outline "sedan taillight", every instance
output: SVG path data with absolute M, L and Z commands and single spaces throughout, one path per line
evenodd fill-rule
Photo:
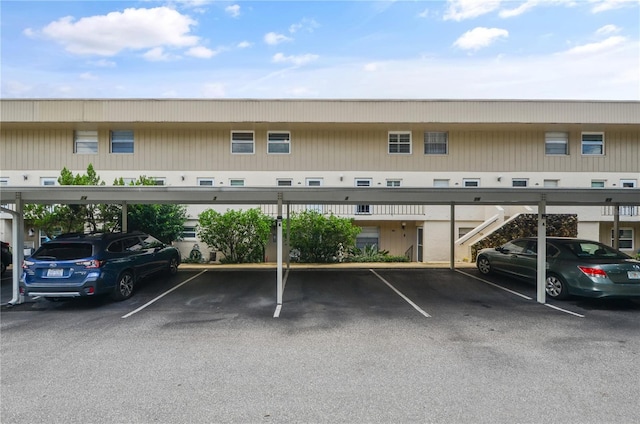
M 23 260 L 23 264 L 22 267 L 23 269 L 27 269 L 30 266 L 34 265 L 34 262 L 25 260 Z
M 607 275 L 605 271 L 601 269 L 597 268 L 581 266 L 577 266 L 583 273 L 589 277 L 596 278 L 607 278 Z

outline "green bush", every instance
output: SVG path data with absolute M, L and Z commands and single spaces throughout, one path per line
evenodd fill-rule
M 316 263 L 322 263 L 341 262 L 345 253 L 354 247 L 357 234 L 362 230 L 355 226 L 352 219 L 337 217 L 333 214 L 326 216 L 316 211 L 310 210 L 293 214 L 290 223 L 290 248 L 297 253 L 299 262 Z

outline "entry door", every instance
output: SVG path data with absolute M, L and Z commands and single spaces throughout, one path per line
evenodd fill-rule
M 417 261 L 422 263 L 423 259 L 423 227 L 418 227 L 417 236 L 417 241 L 416 246 L 417 244 Z

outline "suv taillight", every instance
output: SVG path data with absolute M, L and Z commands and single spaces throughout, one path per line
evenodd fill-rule
M 100 268 L 104 263 L 104 261 L 97 260 L 93 260 L 77 262 L 76 261 L 76 265 L 85 266 L 83 267 L 91 269 L 96 268 Z
M 32 265 L 34 265 L 34 262 L 25 260 L 23 260 L 23 263 L 22 268 L 25 269 Z

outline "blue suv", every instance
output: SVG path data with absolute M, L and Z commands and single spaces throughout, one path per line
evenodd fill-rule
M 26 296 L 40 296 L 50 300 L 108 294 L 115 300 L 123 300 L 131 297 L 138 282 L 145 277 L 157 272 L 163 271 L 171 275 L 176 273 L 181 260 L 178 249 L 163 243 L 150 235 L 140 232 L 127 233 L 63 234 L 45 243 L 24 261 L 20 292 Z

